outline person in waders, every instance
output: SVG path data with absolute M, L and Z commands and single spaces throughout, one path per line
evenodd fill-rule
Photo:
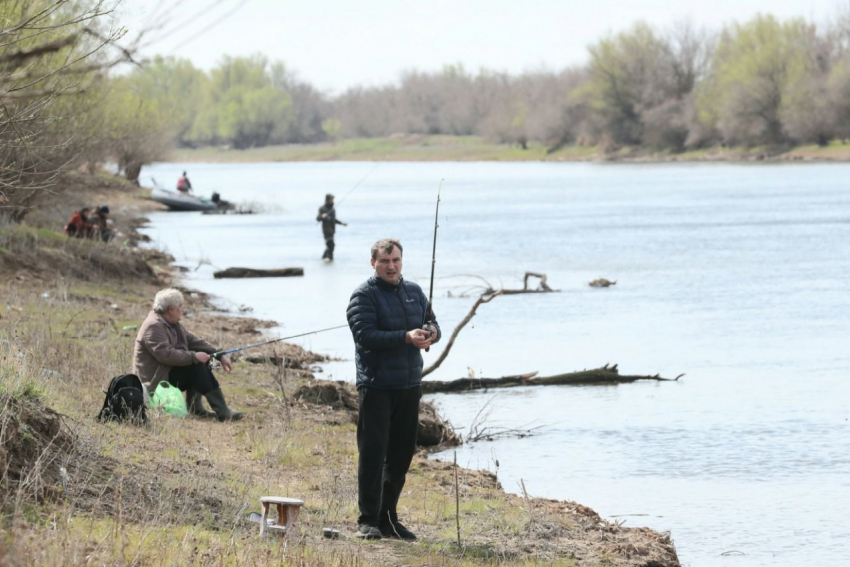
M 335 246 L 334 237 L 337 224 L 347 227 L 347 224 L 337 219 L 334 207 L 334 195 L 326 194 L 325 203 L 319 209 L 316 220 L 321 222 L 322 231 L 326 247 L 322 258 L 325 262 L 329 262 L 333 261 L 333 254 Z
M 428 300 L 419 285 L 402 279 L 402 245 L 397 239 L 382 239 L 371 247 L 371 264 L 376 272 L 353 292 L 347 310 L 347 318 L 355 344 L 356 382 L 359 400 L 359 409 L 357 425 L 358 461 L 358 503 L 360 513 L 356 537 L 367 539 L 389 537 L 412 541 L 417 537 L 398 520 L 397 505 L 416 447 L 423 364 L 421 351 L 439 340 L 441 333 L 435 317 L 431 316 L 430 328 L 422 328 L 429 311 Z
M 184 298 L 181 292 L 175 289 L 166 289 L 158 292 L 153 300 L 153 308 L 139 329 L 135 342 L 133 362 L 134 372 L 147 387 L 151 395 L 160 382 L 166 381 L 186 393 L 186 402 L 189 413 L 198 417 L 215 418 L 220 421 L 239 420 L 244 415 L 228 408 L 219 384 L 208 364 L 212 354 L 218 351 L 210 343 L 187 330 L 180 322 L 183 315 Z M 229 373 L 233 365 L 226 355 L 219 358 L 224 370 Z M 214 413 L 206 411 L 203 406 L 203 396 L 207 399 Z

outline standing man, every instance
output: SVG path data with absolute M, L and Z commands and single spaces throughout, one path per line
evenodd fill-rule
M 371 264 L 376 273 L 354 291 L 347 309 L 347 316 L 356 347 L 355 361 L 359 406 L 357 437 L 359 456 L 358 468 L 359 512 L 357 537 L 368 539 L 391 537 L 412 541 L 417 537 L 399 522 L 396 507 L 415 450 L 423 364 L 421 351 L 439 340 L 441 333 L 435 318 L 431 317 L 431 327 L 422 329 L 430 305 L 420 286 L 402 279 L 402 244 L 396 239 L 381 239 L 371 247 Z
M 333 259 L 333 253 L 335 246 L 334 240 L 335 228 L 337 224 L 347 226 L 347 224 L 337 219 L 336 218 L 336 212 L 334 208 L 334 195 L 327 193 L 324 205 L 319 208 L 317 220 L 322 223 L 322 230 L 326 246 L 322 259 L 326 262 L 331 262 Z

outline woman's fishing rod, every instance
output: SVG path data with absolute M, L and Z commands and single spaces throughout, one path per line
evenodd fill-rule
M 303 333 L 253 344 L 216 352 L 211 355 L 217 360 L 221 357 L 233 353 L 286 340 L 300 337 L 324 332 L 339 329 L 344 327 L 348 327 L 347 324 L 304 333 Z
M 436 207 L 435 215 L 434 232 L 432 252 L 432 265 L 430 279 L 430 288 L 428 302 L 428 308 L 425 315 L 425 319 L 422 328 L 430 332 L 431 325 L 433 318 L 433 300 L 434 280 L 436 257 L 436 250 L 439 206 L 442 183 L 445 181 L 441 179 L 438 189 L 438 193 Z M 427 347 L 424 351 L 428 352 L 431 347 Z

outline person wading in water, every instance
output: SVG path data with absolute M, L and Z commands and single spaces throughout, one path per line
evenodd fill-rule
M 318 214 L 316 220 L 322 223 L 322 231 L 325 241 L 326 247 L 322 258 L 325 262 L 329 262 L 333 261 L 333 254 L 335 246 L 334 237 L 337 224 L 347 226 L 347 224 L 337 219 L 334 207 L 334 195 L 327 193 L 324 205 L 319 208 Z

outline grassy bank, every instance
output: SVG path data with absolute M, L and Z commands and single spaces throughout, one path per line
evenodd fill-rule
M 526 151 L 518 146 L 491 143 L 482 138 L 473 136 L 410 136 L 372 138 L 344 140 L 337 143 L 325 143 L 305 145 L 287 145 L 241 150 L 215 148 L 185 149 L 174 150 L 170 159 L 176 162 L 224 162 L 233 163 L 299 161 L 422 161 L 509 161 L 580 160 L 592 159 L 596 148 L 569 147 L 548 155 L 545 146 L 531 143 Z
M 242 150 L 217 148 L 179 149 L 172 153 L 169 161 L 182 162 L 239 163 L 317 161 L 388 161 L 407 162 L 450 161 L 580 161 L 647 162 L 693 161 L 704 162 L 743 161 L 850 161 L 850 144 L 835 141 L 826 146 L 809 145 L 790 148 L 748 147 L 726 148 L 716 147 L 678 153 L 652 151 L 644 148 L 627 147 L 605 153 L 599 147 L 567 146 L 551 152 L 543 145 L 531 143 L 526 150 L 516 145 L 497 144 L 475 136 L 410 136 L 344 140 L 336 143 L 272 146 Z
M 354 412 L 349 405 L 332 402 L 313 403 L 299 393 L 316 383 L 310 367 L 322 357 L 285 343 L 263 351 L 290 361 L 283 367 L 237 360 L 232 374 L 217 373 L 231 406 L 248 413 L 244 421 L 228 424 L 192 419 L 178 420 L 153 411 L 148 427 L 95 422 L 109 378 L 130 370 L 135 328 L 146 315 L 153 293 L 173 281 L 164 256 L 132 247 L 131 221 L 152 205 L 124 186 L 111 189 L 115 194 L 92 192 L 89 186 L 70 193 L 86 202 L 109 202 L 128 238 L 108 244 L 66 239 L 54 229 L 61 217 L 34 215 L 32 226 L 0 225 L 0 286 L 3 296 L 0 319 L 0 467 L 4 472 L 0 487 L 0 564 L 29 565 L 452 565 L 678 566 L 669 535 L 611 524 L 579 504 L 507 495 L 492 473 L 459 469 L 461 545 L 456 542 L 454 475 L 451 465 L 429 461 L 424 452 L 415 459 L 402 500 L 401 514 L 422 539 L 414 545 L 395 541 L 361 542 L 351 538 L 356 518 L 356 454 Z M 186 290 L 189 328 L 223 346 L 251 343 L 270 323 L 216 312 L 204 295 Z M 258 526 L 245 521 L 246 512 L 259 509 L 258 497 L 268 494 L 304 498 L 297 537 L 258 539 Z M 334 527 L 343 533 L 339 540 L 323 539 L 322 527 Z

